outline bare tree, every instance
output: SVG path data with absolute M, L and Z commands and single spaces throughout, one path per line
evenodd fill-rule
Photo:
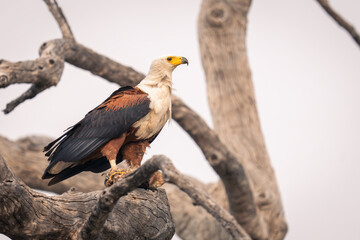
M 203 0 L 198 21 L 198 27 L 201 57 L 206 77 L 209 102 L 215 129 L 208 127 L 204 120 L 178 97 L 173 95 L 173 119 L 192 137 L 221 179 L 218 183 L 206 185 L 182 175 L 173 167 L 170 160 L 163 156 L 155 156 L 138 169 L 109 188 L 103 189 L 101 177 L 85 173 L 75 177 L 77 181 L 67 180 L 50 188 L 39 178 L 46 164 L 41 149 L 50 140 L 42 137 L 31 137 L 12 142 L 0 136 L 0 202 L 1 232 L 15 239 L 107 239 L 111 237 L 126 239 L 169 239 L 173 236 L 175 228 L 178 235 L 185 239 L 283 239 L 288 231 L 276 180 L 265 145 L 257 112 L 251 74 L 246 53 L 246 31 L 250 0 Z M 60 27 L 63 38 L 47 41 L 41 45 L 38 59 L 19 62 L 0 61 L 0 87 L 4 88 L 14 83 L 31 83 L 31 88 L 6 106 L 5 113 L 9 113 L 20 104 L 59 82 L 66 62 L 120 85 L 135 85 L 144 77 L 142 73 L 114 61 L 84 46 L 77 42 L 56 0 L 44 0 Z M 157 170 L 162 170 L 167 182 L 164 189 L 150 190 L 138 188 Z M 63 195 L 51 197 L 33 191 L 29 187 L 52 191 Z M 358 33 L 351 27 L 349 32 L 358 44 Z M 317 1 L 326 9 L 330 9 L 326 1 Z M 24 158 L 28 160 L 21 165 L 16 164 Z

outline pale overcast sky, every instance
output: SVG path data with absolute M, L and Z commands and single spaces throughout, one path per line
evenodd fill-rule
M 254 0 L 250 11 L 248 29 L 248 51 L 256 93 L 258 108 L 267 146 L 277 177 L 289 226 L 288 240 L 321 239 L 333 240 L 344 239 L 360 239 L 359 219 L 360 184 L 360 49 L 345 31 L 338 26 L 319 6 L 316 1 L 285 0 L 263 1 Z M 205 82 L 198 49 L 196 24 L 200 5 L 200 0 L 107 1 L 61 0 L 60 4 L 78 41 L 96 51 L 145 73 L 154 58 L 166 54 L 186 56 L 190 62 L 189 67 L 181 66 L 175 70 L 173 76 L 175 92 L 211 125 L 211 118 L 207 104 Z M 85 71 L 67 64 L 59 85 L 45 91 L 32 100 L 22 104 L 9 115 L 0 114 L 0 134 L 13 140 L 26 135 L 38 134 L 57 137 L 68 127 L 74 124 L 118 87 Z M 43 1 L 16 0 L 2 0 L 0 4 L 0 23 L 1 29 L 0 58 L 15 61 L 34 59 L 42 42 L 61 36 L 59 29 Z M 217 177 L 191 139 L 173 122 L 165 127 L 145 158 L 149 158 L 153 154 L 164 154 L 170 157 L 179 170 L 196 177 L 205 182 L 216 181 Z M 330 0 L 331 4 L 360 31 L 360 0 Z M 6 104 L 27 89 L 27 85 L 16 85 L 0 90 L 0 106 L 3 110 Z

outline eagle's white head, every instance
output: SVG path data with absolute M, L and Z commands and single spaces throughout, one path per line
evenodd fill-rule
M 188 60 L 184 57 L 178 56 L 164 56 L 156 59 L 151 63 L 149 74 L 152 72 L 162 71 L 171 73 L 178 65 L 184 64 L 188 64 Z
M 164 83 L 171 86 L 172 84 L 172 71 L 178 66 L 182 64 L 188 64 L 188 60 L 184 57 L 178 56 L 164 56 L 158 58 L 153 61 L 150 67 L 148 74 L 145 78 L 139 85 L 146 85 L 157 86 L 160 84 Z

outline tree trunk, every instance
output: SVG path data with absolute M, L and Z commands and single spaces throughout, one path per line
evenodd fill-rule
M 275 177 L 264 142 L 257 111 L 251 74 L 246 51 L 246 36 L 247 16 L 251 1 L 247 0 L 219 1 L 211 0 L 203 0 L 198 22 L 198 31 L 202 61 L 207 83 L 208 98 L 214 124 L 214 129 L 222 141 L 237 157 L 244 167 L 252 188 L 256 204 L 267 225 L 268 239 L 284 239 L 287 229 L 280 196 Z M 233 196 L 231 189 L 227 189 L 230 210 L 236 213 L 238 205 L 237 196 Z M 245 224 L 246 218 L 238 217 L 239 224 Z

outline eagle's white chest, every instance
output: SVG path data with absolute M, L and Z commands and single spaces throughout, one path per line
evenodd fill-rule
M 167 121 L 171 116 L 171 88 L 167 85 L 163 85 L 159 87 L 155 87 L 143 86 L 137 86 L 149 95 L 150 101 L 150 111 L 145 117 L 141 119 L 133 125 L 136 129 L 137 127 L 136 136 L 141 139 L 146 139 L 150 138 L 159 132 L 163 127 Z

